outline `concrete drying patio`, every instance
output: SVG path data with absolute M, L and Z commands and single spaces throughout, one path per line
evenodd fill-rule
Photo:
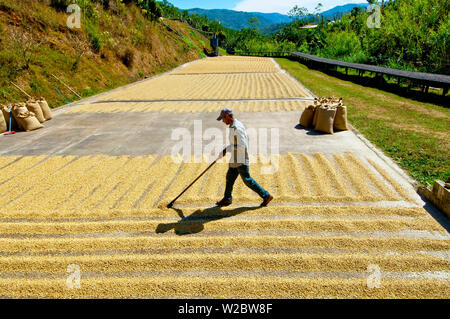
M 346 131 L 330 135 L 300 128 L 297 124 L 302 111 L 314 98 L 313 94 L 287 74 L 271 59 L 232 57 L 221 57 L 197 61 L 160 76 L 59 108 L 41 130 L 0 137 L 0 297 L 146 297 L 157 298 L 176 297 L 311 298 L 320 297 L 367 298 L 447 298 L 450 292 L 450 241 L 448 220 L 417 195 L 407 174 L 356 132 Z M 253 154 L 256 161 L 251 167 L 252 175 L 276 197 L 268 208 L 258 208 L 260 199 L 237 180 L 233 205 L 225 209 L 211 208 L 223 192 L 227 163 L 218 163 L 175 204 L 175 210 L 164 206 L 204 169 L 209 163 L 175 163 L 170 156 L 176 141 L 171 138 L 173 130 L 182 127 L 194 135 L 194 121 L 202 121 L 202 134 L 213 127 L 225 132 L 225 126 L 215 120 L 220 109 L 229 106 L 249 130 L 277 129 L 279 136 L 279 169 L 272 175 L 262 174 L 265 156 L 257 149 Z M 67 265 L 79 265 L 82 277 L 80 289 L 69 289 L 66 284 Z M 369 288 L 368 279 L 374 266 L 380 270 L 380 288 Z

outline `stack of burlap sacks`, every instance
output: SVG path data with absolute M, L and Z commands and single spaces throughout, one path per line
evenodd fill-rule
M 51 119 L 52 115 L 51 109 L 45 99 L 41 98 L 42 99 L 30 99 L 24 103 L 19 103 L 13 104 L 12 111 L 12 116 L 10 116 L 10 107 L 1 105 L 1 108 L 3 116 L 0 116 L 0 134 L 8 130 L 9 130 L 9 122 L 11 118 L 11 131 L 32 131 L 44 127 L 41 123 Z
M 343 105 L 342 98 L 315 98 L 314 105 L 309 105 L 302 114 L 299 122 L 301 126 L 308 128 L 312 127 L 317 131 L 333 134 L 336 131 L 348 130 L 347 113 L 347 107 Z

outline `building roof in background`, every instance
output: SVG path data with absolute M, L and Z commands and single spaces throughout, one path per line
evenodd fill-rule
M 315 28 L 319 25 L 315 24 L 309 24 L 307 25 L 306 25 L 300 28 L 304 29 L 311 28 Z

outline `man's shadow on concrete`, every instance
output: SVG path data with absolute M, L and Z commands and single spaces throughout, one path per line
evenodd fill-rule
M 231 217 L 242 213 L 248 211 L 255 210 L 261 208 L 259 206 L 251 207 L 242 207 L 226 210 L 222 210 L 222 208 L 216 206 L 211 208 L 201 209 L 197 210 L 189 216 L 185 217 L 181 209 L 172 208 L 177 212 L 181 219 L 181 220 L 175 223 L 159 224 L 156 229 L 156 233 L 164 233 L 169 231 L 173 229 L 177 235 L 182 235 L 193 234 L 198 233 L 204 230 L 204 224 L 208 222 L 219 220 L 225 218 Z

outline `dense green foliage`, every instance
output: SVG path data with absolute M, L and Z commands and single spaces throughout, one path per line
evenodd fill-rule
M 121 5 L 134 1 L 152 21 L 162 16 L 168 19 L 177 19 L 187 23 L 194 28 L 219 35 L 221 47 L 230 51 L 299 51 L 329 58 L 352 62 L 372 64 L 406 70 L 450 74 L 448 50 L 448 41 L 450 33 L 450 22 L 449 18 L 450 0 L 396 0 L 386 1 L 381 9 L 381 28 L 370 28 L 367 22 L 371 20 L 371 13 L 362 8 L 355 7 L 350 13 L 342 15 L 337 21 L 332 21 L 328 15 L 317 16 L 317 11 L 310 13 L 304 8 L 297 7 L 290 11 L 291 22 L 276 27 L 279 31 L 271 35 L 263 34 L 262 21 L 253 17 L 248 20 L 245 27 L 238 30 L 229 29 L 217 21 L 196 13 L 191 15 L 187 10 L 181 11 L 166 0 L 161 1 L 151 0 L 115 0 Z M 71 0 L 50 0 L 55 7 L 61 8 Z M 301 29 L 307 23 L 318 23 L 318 27 L 313 29 Z M 101 41 L 92 36 L 93 45 L 97 47 L 101 46 Z M 101 0 L 90 0 L 108 6 L 111 1 Z M 89 0 L 78 0 L 84 2 Z
M 448 48 L 450 29 L 449 11 L 450 5 L 449 0 L 391 0 L 385 4 L 381 11 L 381 28 L 369 28 L 367 22 L 371 13 L 360 9 L 355 9 L 349 14 L 343 15 L 340 20 L 333 23 L 321 18 L 316 29 L 300 29 L 304 25 L 310 23 L 316 19 L 313 15 L 306 13 L 287 25 L 270 38 L 257 36 L 238 43 L 235 49 L 245 51 L 270 51 L 283 50 L 287 47 L 292 47 L 299 51 L 325 57 L 352 62 L 374 64 L 395 68 L 416 71 L 450 74 Z

